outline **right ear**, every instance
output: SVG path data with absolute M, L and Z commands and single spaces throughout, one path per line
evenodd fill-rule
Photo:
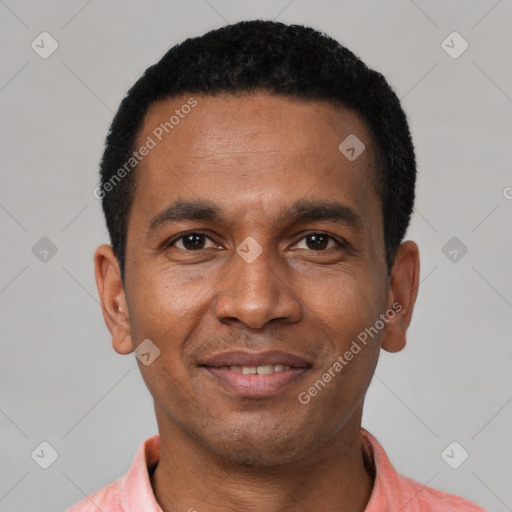
M 94 256 L 95 276 L 105 323 L 111 334 L 112 338 L 112 344 L 115 351 L 120 354 L 127 354 L 133 352 L 134 348 L 130 332 L 130 327 L 129 314 L 123 284 L 120 275 L 120 267 L 111 245 L 103 244 L 96 249 Z

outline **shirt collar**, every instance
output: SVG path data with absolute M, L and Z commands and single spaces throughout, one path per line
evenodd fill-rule
M 386 453 L 381 445 L 374 436 L 361 427 L 361 432 L 363 453 L 366 454 L 366 458 L 372 462 L 374 477 L 374 483 L 372 492 L 368 503 L 364 512 L 382 512 L 398 510 L 405 504 L 397 491 L 399 476 L 390 461 Z
M 149 470 L 158 463 L 160 454 L 161 440 L 160 435 L 154 435 L 141 443 L 129 469 L 121 484 L 121 504 L 124 511 L 163 512 L 154 495 L 149 475 Z M 368 469 L 375 475 L 373 489 L 368 503 L 365 512 L 383 512 L 383 504 L 386 503 L 386 510 L 394 510 L 403 505 L 402 501 L 399 497 L 400 493 L 395 492 L 397 488 L 397 480 L 398 476 L 384 450 L 376 438 L 366 430 L 362 428 L 361 433 L 362 448 Z
M 139 447 L 131 465 L 121 484 L 120 497 L 122 509 L 127 512 L 135 511 L 154 512 L 163 512 L 157 501 L 154 495 L 149 475 L 149 469 L 158 462 L 160 454 L 161 440 L 160 435 L 156 435 L 143 441 Z

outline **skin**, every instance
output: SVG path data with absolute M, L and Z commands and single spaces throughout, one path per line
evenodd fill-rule
M 126 259 L 126 280 L 124 288 L 111 245 L 100 245 L 95 254 L 96 279 L 106 324 L 116 353 L 129 354 L 148 337 L 162 351 L 149 367 L 138 362 L 144 380 L 152 395 L 162 444 L 160 460 L 152 479 L 153 491 L 164 512 L 195 509 L 199 512 L 244 511 L 364 510 L 372 492 L 373 478 L 363 464 L 360 429 L 364 398 L 382 349 L 394 353 L 404 348 L 418 289 L 419 251 L 413 241 L 402 242 L 389 277 L 385 261 L 383 223 L 380 200 L 374 187 L 374 145 L 365 125 L 357 114 L 323 101 L 307 102 L 261 93 L 250 95 L 194 96 L 198 104 L 144 159 L 137 170 L 137 189 L 129 216 Z M 272 396 L 258 399 L 240 397 L 229 392 L 197 364 L 206 357 L 233 349 L 254 350 L 280 349 L 306 358 L 314 365 L 302 378 Z M 304 198 L 338 201 L 353 208 L 362 219 L 361 230 L 327 221 L 292 224 L 280 215 L 282 208 Z M 297 400 L 298 393 L 308 390 L 366 328 L 374 324 L 396 301 L 403 308 L 306 406 Z M 188 221 L 167 224 L 150 234 L 149 221 L 177 198 L 211 199 L 224 210 L 226 222 Z M 185 96 L 152 104 L 137 138 L 140 144 L 190 98 Z M 352 163 L 337 148 L 351 132 L 366 144 L 366 150 Z M 250 235 L 264 251 L 249 265 L 235 249 Z M 201 250 L 195 250 L 183 239 L 162 250 L 164 242 L 185 231 L 201 231 Z M 334 237 L 317 251 L 306 236 L 316 232 Z M 338 247 L 335 240 L 345 242 L 347 247 Z

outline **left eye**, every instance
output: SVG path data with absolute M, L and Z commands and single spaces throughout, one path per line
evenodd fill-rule
M 320 233 L 313 233 L 305 236 L 301 241 L 306 239 L 306 244 L 308 249 L 319 251 L 322 251 L 331 247 L 326 247 L 330 241 L 334 242 L 335 246 L 341 247 L 341 244 L 331 237 L 327 235 Z

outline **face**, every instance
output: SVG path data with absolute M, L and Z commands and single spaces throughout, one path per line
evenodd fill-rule
M 184 431 L 210 452 L 233 461 L 275 465 L 314 453 L 346 425 L 359 425 L 364 396 L 376 366 L 383 339 L 392 339 L 399 313 L 363 345 L 341 369 L 335 364 L 400 296 L 400 290 L 410 291 L 414 276 L 400 289 L 399 272 L 394 283 L 387 277 L 381 204 L 375 188 L 374 145 L 367 129 L 356 114 L 325 102 L 305 102 L 261 93 L 254 95 L 207 97 L 192 95 L 197 103 L 192 109 L 182 109 L 191 96 L 162 101 L 151 105 L 139 134 L 137 148 L 152 139 L 156 144 L 138 165 L 136 191 L 129 215 L 126 260 L 125 293 L 117 286 L 118 309 L 111 314 L 126 316 L 126 333 L 111 328 L 115 350 L 127 354 L 148 338 L 161 352 L 150 365 L 138 364 L 153 398 L 160 430 Z M 367 147 L 355 160 L 349 160 L 337 147 L 351 133 Z M 168 134 L 161 127 L 177 109 L 183 114 Z M 97 256 L 97 277 L 112 283 L 117 275 L 107 279 Z M 384 348 L 399 350 L 400 334 Z

